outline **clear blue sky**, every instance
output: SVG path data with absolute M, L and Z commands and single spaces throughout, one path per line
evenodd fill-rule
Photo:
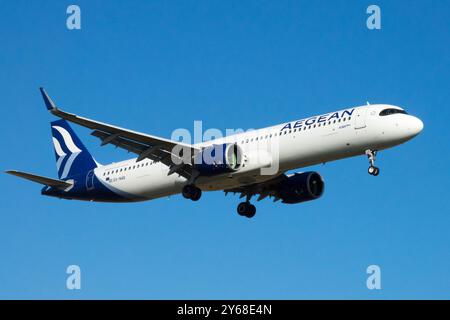
M 449 1 L 182 1 L 88 1 L 75 1 L 82 9 L 82 31 L 66 30 L 66 8 L 72 1 L 1 1 L 0 6 L 0 79 L 3 119 L 1 129 L 2 170 L 17 169 L 57 177 L 49 124 L 54 118 L 46 112 L 37 88 L 44 85 L 55 101 L 71 112 L 167 138 L 175 128 L 192 128 L 194 120 L 202 120 L 205 128 L 257 128 L 369 102 L 398 104 L 423 120 L 426 128 L 415 140 L 379 154 L 380 177 L 375 178 L 367 174 L 368 159 L 360 157 L 313 167 L 325 177 L 327 191 L 321 200 L 293 206 L 265 201 L 258 203 L 258 214 L 252 221 L 238 216 L 234 210 L 240 199 L 220 192 L 208 193 L 196 204 L 179 196 L 136 204 L 103 204 L 56 200 L 40 196 L 40 186 L 0 173 L 0 298 L 408 298 L 450 298 L 450 263 L 449 118 L 450 48 Z M 131 157 L 123 151 L 103 146 L 83 128 L 74 127 L 98 161 L 106 163 Z M 366 27 L 366 7 L 376 2 L 382 9 L 382 30 L 370 32 Z M 82 291 L 65 290 L 67 265 L 78 264 L 82 271 Z M 366 268 L 373 263 L 382 268 L 382 291 L 369 291 L 366 287 Z

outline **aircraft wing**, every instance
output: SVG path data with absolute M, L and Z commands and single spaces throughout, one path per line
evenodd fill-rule
M 32 174 L 14 170 L 7 170 L 6 173 L 26 179 L 35 182 L 48 186 L 50 186 L 59 189 L 66 189 L 71 186 L 72 186 L 72 183 L 61 180 L 54 179 L 37 175 Z
M 183 150 L 182 153 L 190 152 L 191 158 L 201 150 L 191 145 L 163 138 L 134 131 L 82 117 L 64 111 L 56 107 L 54 103 L 43 88 L 39 88 L 47 108 L 53 115 L 88 128 L 93 130 L 92 135 L 101 139 L 102 145 L 111 144 L 138 155 L 137 162 L 146 158 L 163 163 L 171 168 L 169 174 L 177 173 L 189 179 L 192 174 L 192 162 L 185 161 L 183 164 L 175 164 L 172 158 L 181 160 L 179 156 L 180 152 L 173 153 L 174 149 L 178 151 Z

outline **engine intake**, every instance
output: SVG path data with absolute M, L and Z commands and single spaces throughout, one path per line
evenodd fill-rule
M 305 172 L 303 173 L 296 173 L 287 177 L 287 179 L 281 183 L 278 193 L 278 197 L 281 198 L 283 203 L 293 204 L 317 199 L 323 195 L 324 189 L 324 182 L 322 178 L 319 173 L 315 172 Z
M 224 144 L 220 145 L 214 145 L 206 147 L 194 157 L 194 166 L 196 170 L 198 170 L 201 175 L 206 176 L 211 176 L 231 172 L 236 171 L 242 166 L 242 149 L 236 144 Z

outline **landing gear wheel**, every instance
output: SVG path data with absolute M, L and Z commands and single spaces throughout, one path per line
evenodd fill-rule
M 242 216 L 246 216 L 246 214 L 248 210 L 249 203 L 247 202 L 241 202 L 237 207 L 237 213 Z
M 248 213 L 247 213 L 246 217 L 249 218 L 253 218 L 255 216 L 256 212 L 256 207 L 254 205 L 250 204 Z
M 254 217 L 256 213 L 256 207 L 248 202 L 243 202 L 238 205 L 237 210 L 238 214 L 245 217 L 250 218 Z
M 191 200 L 194 201 L 198 201 L 201 197 L 202 193 L 201 189 L 197 188 L 194 188 L 194 190 L 191 196 Z
M 184 198 L 189 199 L 193 201 L 197 201 L 201 198 L 202 192 L 199 188 L 193 185 L 185 185 L 182 190 L 182 194 Z
M 378 167 L 375 167 L 375 172 L 373 174 L 374 176 L 378 176 L 379 175 L 379 171 L 380 171 Z
M 189 199 L 191 198 L 192 188 L 192 186 L 191 185 L 188 185 L 184 186 L 182 190 L 182 194 L 184 198 Z
M 368 170 L 368 172 L 370 175 L 377 176 L 379 175 L 379 171 L 380 171 L 378 167 L 372 166 L 370 166 Z
M 368 169 L 368 173 L 371 175 L 376 176 L 378 176 L 379 172 L 380 171 L 378 167 L 375 166 L 375 162 L 377 151 L 370 150 L 366 150 L 365 152 L 369 159 L 370 165 Z

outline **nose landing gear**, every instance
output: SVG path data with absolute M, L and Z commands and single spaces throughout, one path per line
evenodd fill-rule
M 379 175 L 380 170 L 379 168 L 375 166 L 375 162 L 377 151 L 374 151 L 369 149 L 365 151 L 365 153 L 368 157 L 369 159 L 370 165 L 368 169 L 368 172 L 370 175 L 377 176 Z

